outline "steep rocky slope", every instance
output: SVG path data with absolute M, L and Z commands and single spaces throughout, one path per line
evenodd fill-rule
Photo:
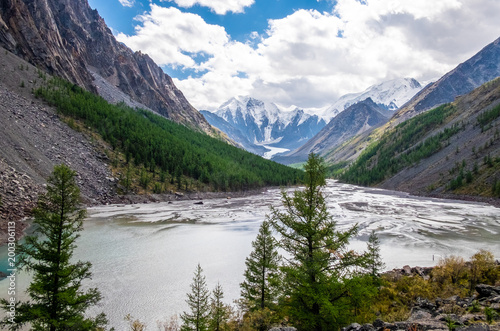
M 114 87 L 139 103 L 175 121 L 206 132 L 211 132 L 211 127 L 201 114 L 190 105 L 180 90 L 175 87 L 171 78 L 163 72 L 148 55 L 133 51 L 117 41 L 96 10 L 92 10 L 86 0 L 3 0 L 0 4 L 0 45 L 25 59 L 36 66 L 53 74 L 64 78 L 93 92 L 104 90 L 103 97 L 115 96 L 120 93 L 109 93 L 109 88 Z
M 35 206 L 37 195 L 44 190 L 45 179 L 50 175 L 55 164 L 66 163 L 78 173 L 78 181 L 84 201 L 89 204 L 110 202 L 114 195 L 115 181 L 106 163 L 107 158 L 91 138 L 73 130 L 60 120 L 53 108 L 49 107 L 43 102 L 34 98 L 31 90 L 41 84 L 47 76 L 28 63 L 0 47 L 0 194 L 1 198 L 0 215 L 0 245 L 6 238 L 6 221 L 17 220 L 28 215 L 28 211 Z M 15 228 L 19 234 L 23 231 L 25 224 L 20 221 Z
M 345 161 L 350 162 L 354 161 L 359 155 L 370 143 L 379 138 L 385 131 L 422 112 L 444 103 L 453 101 L 458 96 L 468 93 L 482 84 L 500 76 L 500 38 L 485 47 L 470 59 L 459 65 L 436 82 L 427 86 L 423 89 L 397 111 L 388 123 L 383 126 L 365 132 L 342 145 L 334 147 L 325 153 L 325 158 L 328 163 L 336 163 Z
M 314 153 L 322 155 L 327 151 L 339 145 L 355 136 L 373 128 L 381 125 L 387 121 L 389 116 L 386 110 L 375 103 L 369 98 L 349 107 L 331 120 L 322 130 L 301 147 L 296 150 L 286 154 L 277 156 L 273 160 L 287 164 L 301 162 L 305 161 L 310 153 Z
M 470 59 L 460 64 L 454 69 L 446 74 L 434 83 L 427 86 L 399 110 L 395 114 L 395 124 L 399 123 L 424 111 L 435 107 L 444 103 L 451 102 L 458 96 L 468 93 L 482 84 L 500 76 L 500 38 L 485 47 Z
M 456 99 L 453 103 L 442 106 L 421 114 L 387 131 L 379 141 L 373 143 L 341 178 L 357 181 L 366 185 L 376 185 L 380 187 L 418 194 L 446 196 L 460 196 L 464 198 L 475 196 L 498 196 L 499 192 L 495 192 L 494 186 L 500 179 L 500 78 L 481 86 L 470 93 Z M 491 202 L 497 204 L 498 198 Z

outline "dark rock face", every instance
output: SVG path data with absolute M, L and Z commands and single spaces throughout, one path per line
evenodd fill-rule
M 388 118 L 382 114 L 386 111 L 369 98 L 351 106 L 335 117 L 317 134 L 312 138 L 308 142 L 298 149 L 286 155 L 273 158 L 273 160 L 287 164 L 304 161 L 311 152 L 322 155 L 326 152 L 341 144 L 356 135 L 381 125 L 387 122 Z
M 480 284 L 475 287 L 475 289 L 478 293 L 478 298 L 480 299 L 492 297 L 500 296 L 500 286 L 496 287 L 484 284 Z
M 180 90 L 175 87 L 171 78 L 147 55 L 133 51 L 117 41 L 96 10 L 91 9 L 86 0 L 3 0 L 0 5 L 0 45 L 20 56 L 40 68 L 70 81 L 94 92 L 99 92 L 90 71 L 97 74 L 136 101 L 168 118 L 196 129 L 209 132 L 210 126 L 199 112 L 190 105 Z

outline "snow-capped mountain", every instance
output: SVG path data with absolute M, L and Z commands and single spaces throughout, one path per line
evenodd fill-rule
M 224 103 L 212 114 L 202 111 L 209 123 L 224 132 L 233 140 L 239 142 L 246 149 L 269 158 L 276 153 L 296 149 L 320 131 L 326 124 L 325 120 L 316 115 L 312 115 L 299 108 L 287 111 L 273 103 L 267 103 L 248 96 L 241 96 L 232 98 Z M 256 146 L 265 147 L 267 151 L 262 154 Z M 253 146 L 248 146 L 244 141 L 250 142 Z
M 411 78 L 402 78 L 388 81 L 372 86 L 363 92 L 344 95 L 333 104 L 320 110 L 304 109 L 293 107 L 287 109 L 272 103 L 267 103 L 248 96 L 241 96 L 232 98 L 225 102 L 215 112 L 201 111 L 209 123 L 224 132 L 234 141 L 240 144 L 244 149 L 263 156 L 269 158 L 276 154 L 295 150 L 302 146 L 322 129 L 336 116 L 351 106 L 369 98 L 379 107 L 384 116 L 388 118 L 392 116 L 393 112 L 409 100 L 422 89 L 419 82 Z
M 352 105 L 369 98 L 375 103 L 392 112 L 399 108 L 419 92 L 422 88 L 421 84 L 416 80 L 412 78 L 401 78 L 397 79 L 386 81 L 379 84 L 373 85 L 364 91 L 359 93 L 353 93 L 344 95 L 324 111 L 321 115 L 328 122 L 334 117 Z

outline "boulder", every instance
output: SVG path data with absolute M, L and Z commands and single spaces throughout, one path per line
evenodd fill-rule
M 456 329 L 456 331 L 490 331 L 490 329 L 489 325 L 481 323 L 475 323 L 467 326 L 461 327 Z
M 500 294 L 500 286 L 496 287 L 484 284 L 480 284 L 475 287 L 475 289 L 478 293 L 478 298 L 481 299 L 486 298 L 499 296 Z

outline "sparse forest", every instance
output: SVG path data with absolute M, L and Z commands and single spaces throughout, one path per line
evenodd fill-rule
M 421 143 L 416 143 L 434 129 L 446 122 L 448 118 L 456 112 L 456 107 L 452 104 L 445 104 L 427 112 L 419 115 L 400 124 L 394 129 L 384 134 L 382 138 L 370 145 L 350 167 L 338 177 L 343 181 L 360 185 L 371 185 L 379 183 L 390 176 L 395 174 L 405 167 L 413 165 L 435 153 L 447 145 L 447 140 L 460 131 L 461 127 L 456 124 L 449 128 L 447 128 L 437 134 L 427 138 Z

